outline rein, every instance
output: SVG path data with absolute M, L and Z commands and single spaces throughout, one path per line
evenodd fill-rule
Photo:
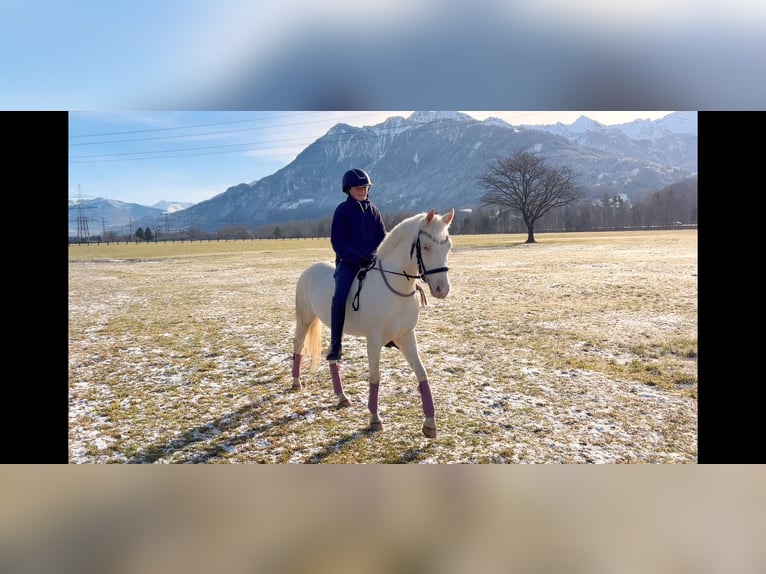
M 383 280 L 388 289 L 395 294 L 402 297 L 409 297 L 420 291 L 422 304 L 427 304 L 423 289 L 419 286 L 415 284 L 415 290 L 409 293 L 403 293 L 393 288 L 388 281 L 386 277 L 386 273 L 403 276 L 409 279 L 419 279 L 427 283 L 429 274 L 439 273 L 448 271 L 449 267 L 445 266 L 430 270 L 426 268 L 422 258 L 420 237 L 423 233 L 432 241 L 436 244 L 442 245 L 448 241 L 449 237 L 439 241 L 426 231 L 421 229 L 418 234 L 416 241 L 412 243 L 410 253 L 410 260 L 416 253 L 419 275 L 411 275 L 404 271 L 400 273 L 383 269 L 375 258 L 370 266 L 360 270 L 357 275 L 359 283 L 352 302 L 352 308 L 357 312 L 359 308 L 359 299 L 363 281 L 366 277 L 367 271 L 376 268 L 380 270 Z
M 358 283 L 358 287 L 353 299 L 352 303 L 352 307 L 354 311 L 358 311 L 359 307 L 359 300 L 360 294 L 362 287 L 363 282 L 366 277 L 367 272 L 375 267 L 376 261 L 377 260 L 373 260 L 371 264 L 367 267 L 359 271 L 357 275 Z

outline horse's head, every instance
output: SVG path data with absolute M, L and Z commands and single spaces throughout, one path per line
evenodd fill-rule
M 420 273 L 428 285 L 432 296 L 442 299 L 448 295 L 450 288 L 447 263 L 452 244 L 448 232 L 449 226 L 454 216 L 454 207 L 449 213 L 442 215 L 436 214 L 434 209 L 430 210 L 422 221 L 413 248 L 416 251 Z

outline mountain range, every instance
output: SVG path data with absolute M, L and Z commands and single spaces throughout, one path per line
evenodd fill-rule
M 91 236 L 108 230 L 123 233 L 143 227 L 177 230 L 190 229 L 212 233 L 226 227 L 243 226 L 251 230 L 269 223 L 315 220 L 331 216 L 337 204 L 345 199 L 340 184 L 343 173 L 351 167 L 363 167 L 373 179 L 371 198 L 381 211 L 391 213 L 474 208 L 481 204 L 482 191 L 477 180 L 489 164 L 522 148 L 540 153 L 550 164 L 571 166 L 588 196 L 595 198 L 620 195 L 632 202 L 697 173 L 697 112 L 675 112 L 657 120 L 637 120 L 625 124 L 605 126 L 583 115 L 571 124 L 513 126 L 496 117 L 480 121 L 460 112 L 416 112 L 406 118 L 394 116 L 375 126 L 355 127 L 341 122 L 304 149 L 290 164 L 259 180 L 230 187 L 214 197 L 193 205 L 160 203 L 150 207 L 99 198 L 69 204 L 69 236 L 81 236 L 83 221 L 92 222 Z

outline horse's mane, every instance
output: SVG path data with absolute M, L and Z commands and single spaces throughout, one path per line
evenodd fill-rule
M 426 217 L 427 213 L 420 213 L 403 220 L 388 232 L 378 248 L 377 253 L 378 258 L 382 258 L 391 253 L 402 240 L 406 238 L 411 242 L 414 241 L 417 234 L 421 227 L 421 223 Z

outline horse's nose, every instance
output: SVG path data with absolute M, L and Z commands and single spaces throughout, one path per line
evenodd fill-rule
M 450 288 L 449 283 L 444 282 L 440 282 L 435 285 L 434 290 L 434 296 L 438 298 L 445 298 L 448 293 Z

